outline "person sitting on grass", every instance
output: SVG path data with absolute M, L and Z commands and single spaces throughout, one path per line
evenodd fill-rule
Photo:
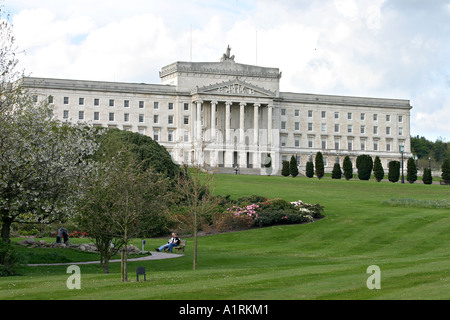
M 176 233 L 172 233 L 172 238 L 164 245 L 158 248 L 156 248 L 156 251 L 161 252 L 159 251 L 163 251 L 168 248 L 171 253 L 173 248 L 173 247 L 178 246 L 180 243 L 180 239 L 178 238 Z

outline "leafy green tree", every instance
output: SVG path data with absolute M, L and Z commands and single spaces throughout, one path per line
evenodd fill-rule
M 372 158 L 368 155 L 359 155 L 356 160 L 356 166 L 358 170 L 358 178 L 361 180 L 369 180 L 370 178 L 373 167 L 373 162 Z
M 320 151 L 316 154 L 315 161 L 315 171 L 316 175 L 320 180 L 324 175 L 324 169 L 323 156 L 321 152 Z
M 394 182 L 394 183 L 399 181 L 400 173 L 400 162 L 395 160 L 389 162 L 389 166 L 388 177 L 389 181 Z
M 293 156 L 291 156 L 289 167 L 289 171 L 291 176 L 294 177 L 296 177 L 299 173 L 296 158 Z
M 306 165 L 306 175 L 308 178 L 312 178 L 314 175 L 314 166 L 313 162 L 309 161 L 308 161 Z
M 414 183 L 417 179 L 417 169 L 416 164 L 413 158 L 409 158 L 407 162 L 407 176 L 406 178 L 409 183 Z
M 384 177 L 384 170 L 379 157 L 377 156 L 376 156 L 373 167 L 373 172 L 377 182 L 380 182 Z
M 289 162 L 287 161 L 282 161 L 282 167 L 281 174 L 286 177 L 290 175 L 289 168 Z
M 424 184 L 432 184 L 432 179 L 433 181 L 431 169 L 429 168 L 424 168 L 424 172 L 423 175 L 422 180 Z
M 348 180 L 352 178 L 353 178 L 353 168 L 352 163 L 349 157 L 350 156 L 345 156 L 343 163 L 343 171 L 344 177 Z
M 339 163 L 335 163 L 332 171 L 332 179 L 341 179 L 342 175 L 342 171 Z

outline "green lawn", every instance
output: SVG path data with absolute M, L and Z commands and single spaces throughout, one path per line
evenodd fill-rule
M 234 299 L 272 299 L 276 300 L 301 299 L 450 299 L 450 205 L 432 209 L 428 201 L 450 200 L 449 186 L 380 182 L 372 181 L 319 179 L 234 175 L 217 175 L 215 193 L 223 195 L 230 195 L 234 198 L 255 194 L 273 198 L 282 198 L 290 201 L 299 200 L 310 203 L 319 203 L 325 207 L 325 218 L 310 224 L 277 226 L 203 237 L 199 239 L 198 271 L 192 271 L 192 239 L 188 239 L 186 254 L 183 258 L 156 261 L 128 262 L 130 283 L 120 283 L 120 263 L 111 263 L 110 274 L 104 275 L 97 265 L 81 265 L 81 290 L 67 290 L 67 266 L 43 267 L 23 267 L 20 276 L 0 278 L 0 299 Z M 381 290 L 369 290 L 365 284 L 369 276 L 366 271 L 371 264 L 381 268 Z M 148 281 L 139 283 L 134 280 L 136 266 L 146 266 Z M 408 205 L 390 205 L 383 202 L 392 199 L 416 199 Z M 68 255 L 64 260 L 94 260 L 89 256 L 77 253 Z M 161 244 L 165 239 L 147 239 L 146 249 L 152 249 Z M 134 243 L 140 248 L 140 238 Z

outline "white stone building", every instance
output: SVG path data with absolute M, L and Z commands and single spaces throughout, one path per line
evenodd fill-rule
M 404 146 L 404 159 L 410 157 L 410 100 L 387 99 L 281 92 L 279 88 L 281 73 L 278 68 L 270 68 L 236 63 L 228 48 L 220 62 L 176 62 L 162 68 L 160 75 L 162 84 L 124 83 L 27 77 L 23 84 L 32 91 L 36 100 L 48 100 L 54 107 L 54 116 L 60 120 L 72 122 L 86 122 L 96 126 L 112 127 L 138 132 L 152 137 L 167 149 L 177 163 L 208 165 L 224 172 L 232 172 L 234 166 L 238 166 L 242 172 L 259 173 L 267 155 L 271 155 L 273 174 L 279 172 L 281 161 L 296 157 L 300 170 L 304 170 L 307 162 L 320 150 L 323 155 L 326 171 L 331 171 L 335 162 L 339 161 L 341 165 L 345 156 L 349 155 L 354 164 L 357 156 L 363 154 L 380 157 L 384 168 L 388 166 L 388 161 L 401 159 L 400 147 Z

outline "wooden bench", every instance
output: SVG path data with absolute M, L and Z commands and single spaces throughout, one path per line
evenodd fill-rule
M 174 246 L 173 249 L 174 249 L 178 252 L 180 252 L 182 250 L 184 254 L 187 240 L 180 240 L 180 244 L 178 246 Z M 169 249 L 167 248 L 163 251 L 169 251 Z

